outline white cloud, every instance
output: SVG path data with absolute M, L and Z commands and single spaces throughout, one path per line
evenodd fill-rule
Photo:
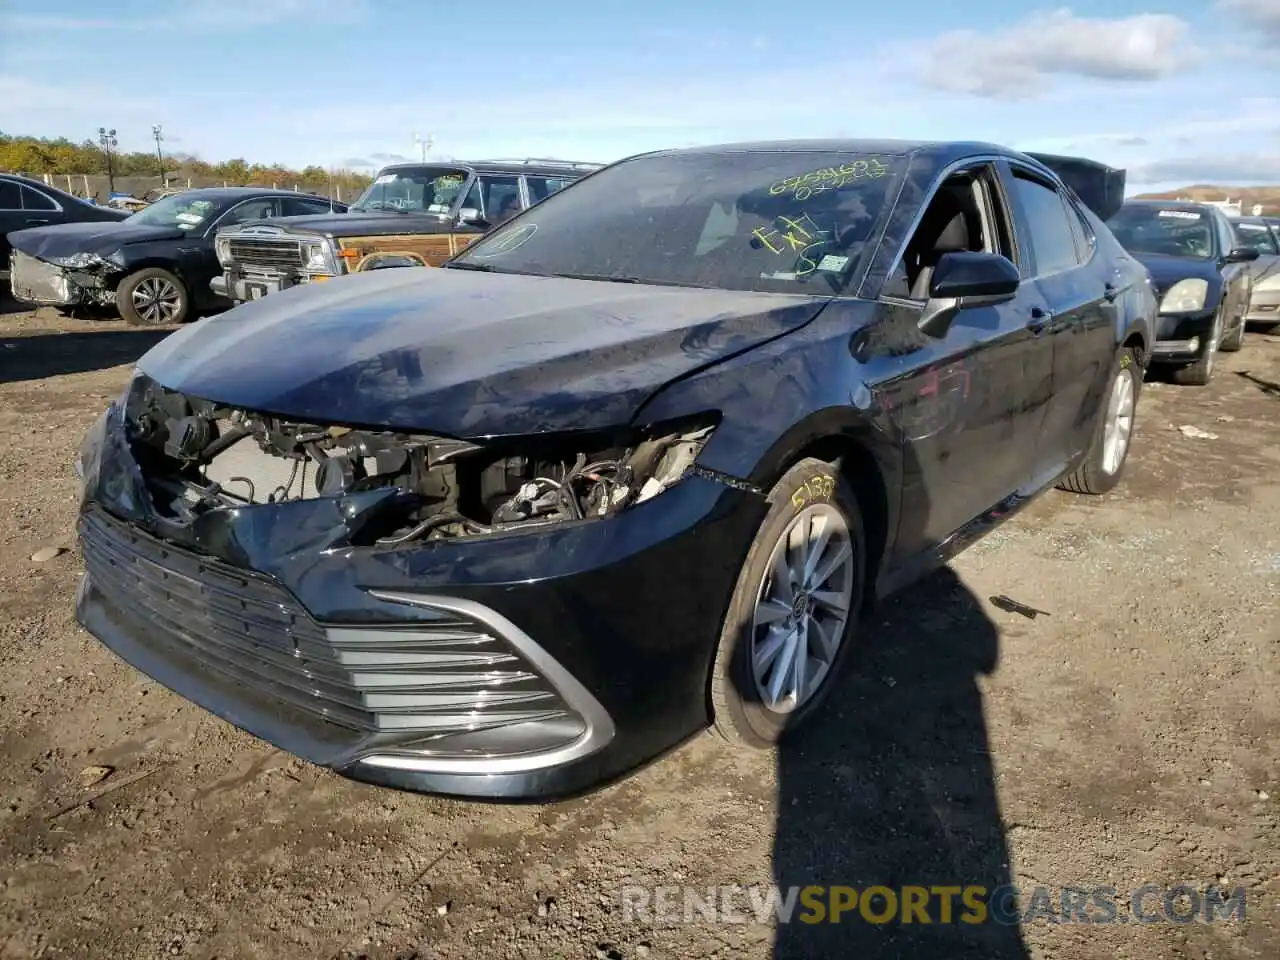
M 922 58 L 926 83 L 940 89 L 999 99 L 1027 99 L 1043 92 L 1051 75 L 1072 76 L 1111 81 L 1152 81 L 1185 69 L 1196 55 L 1189 38 L 1189 25 L 1179 17 L 1165 14 L 1144 14 L 1118 19 L 1080 18 L 1066 8 L 1035 15 L 1000 32 L 956 31 L 944 34 L 927 47 Z
M 1280 154 L 1270 156 L 1240 155 L 1186 157 L 1159 160 L 1132 168 L 1127 172 L 1127 181 L 1136 184 L 1175 182 L 1186 185 L 1200 183 L 1244 185 L 1260 185 L 1280 182 Z
M 1217 8 L 1230 16 L 1237 17 L 1246 25 L 1261 31 L 1272 41 L 1280 41 L 1280 0 L 1218 0 Z

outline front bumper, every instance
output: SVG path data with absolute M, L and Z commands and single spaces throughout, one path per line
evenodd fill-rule
M 1156 340 L 1151 352 L 1152 363 L 1171 362 L 1191 362 L 1196 360 L 1206 348 L 1212 333 L 1216 309 L 1191 313 L 1161 314 L 1157 317 Z
M 63 268 L 15 250 L 12 254 L 10 284 L 13 297 L 20 301 L 36 304 L 69 306 L 83 302 L 83 290 L 73 282 Z
M 1260 290 L 1255 288 L 1252 293 L 1246 318 L 1247 322 L 1274 323 L 1280 323 L 1280 288 Z
M 377 549 L 350 546 L 351 533 L 384 496 L 381 492 L 228 510 L 181 530 L 157 515 L 113 413 L 95 427 L 82 462 L 85 490 L 80 525 L 86 572 L 76 601 L 79 622 L 121 658 L 206 709 L 289 752 L 353 778 L 418 791 L 494 799 L 549 799 L 589 790 L 653 758 L 708 725 L 707 682 L 727 600 L 765 504 L 759 497 L 695 475 L 615 518 L 554 526 L 519 534 Z
M 334 278 L 331 274 L 280 272 L 260 274 L 236 271 L 225 271 L 222 275 L 214 277 L 210 283 L 210 288 L 215 295 L 225 299 L 241 302 L 258 299 L 269 294 L 303 284 L 327 281 Z

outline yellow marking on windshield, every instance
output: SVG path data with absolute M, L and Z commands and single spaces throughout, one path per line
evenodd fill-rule
M 839 188 L 860 180 L 878 179 L 887 175 L 889 168 L 884 162 L 876 158 L 855 160 L 836 166 L 822 168 L 776 181 L 769 188 L 770 196 L 791 192 L 795 200 L 802 201 L 831 189 Z

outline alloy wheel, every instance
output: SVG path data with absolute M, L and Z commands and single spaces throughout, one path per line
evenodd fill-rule
M 1117 374 L 1112 387 L 1104 422 L 1102 470 L 1109 475 L 1115 474 L 1123 464 L 1131 439 L 1136 403 L 1133 375 L 1129 369 L 1122 369 Z
M 137 313 L 146 323 L 157 324 L 172 322 L 179 314 L 181 307 L 181 293 L 174 283 L 161 277 L 147 277 L 138 283 L 132 291 L 132 302 Z
M 857 559 L 849 529 L 841 512 L 830 503 L 810 504 L 794 516 L 778 538 L 757 597 L 751 630 L 750 659 L 751 670 L 762 705 L 771 712 L 786 714 L 798 709 L 818 691 L 830 672 L 850 618 Z

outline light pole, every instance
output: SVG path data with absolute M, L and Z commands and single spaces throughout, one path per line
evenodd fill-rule
M 112 163 L 112 150 L 118 145 L 115 128 L 109 130 L 101 126 L 98 131 L 99 137 L 98 141 L 105 154 L 109 187 L 109 193 L 114 193 L 114 173 Z
M 421 154 L 421 161 L 425 164 L 427 157 L 427 151 L 433 144 L 433 138 L 429 133 L 424 139 L 420 134 L 415 134 L 415 144 L 419 146 Z
M 166 186 L 166 182 L 163 157 L 161 145 L 163 139 L 162 132 L 162 127 L 159 123 L 152 126 L 153 135 L 156 145 L 157 158 L 162 191 Z

